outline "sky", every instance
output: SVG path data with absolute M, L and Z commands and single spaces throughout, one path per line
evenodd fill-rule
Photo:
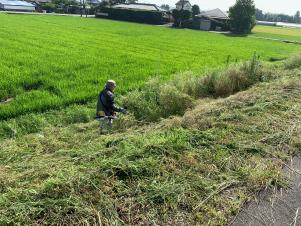
M 264 11 L 264 12 L 279 13 L 283 13 L 293 15 L 295 15 L 298 9 L 299 10 L 301 11 L 301 0 L 254 0 L 256 7 Z M 225 11 L 227 11 L 231 5 L 235 4 L 235 0 L 190 0 L 191 4 L 197 4 L 199 5 L 201 10 L 207 10 L 217 8 L 219 8 Z M 178 0 L 138 0 L 138 2 L 143 3 L 141 2 L 148 3 L 153 3 L 159 5 L 164 4 L 168 4 L 171 6 L 175 6 L 176 1 Z

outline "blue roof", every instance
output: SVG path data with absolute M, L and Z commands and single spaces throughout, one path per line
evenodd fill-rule
M 6 5 L 17 6 L 24 6 L 33 7 L 36 6 L 32 4 L 24 1 L 14 0 L 0 0 L 0 4 Z

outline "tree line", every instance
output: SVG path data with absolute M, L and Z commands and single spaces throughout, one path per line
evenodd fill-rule
M 301 22 L 300 11 L 298 10 L 295 15 L 280 14 L 270 13 L 265 13 L 261 10 L 260 9 L 256 9 L 256 19 L 260 21 L 277 22 L 295 23 L 300 24 Z

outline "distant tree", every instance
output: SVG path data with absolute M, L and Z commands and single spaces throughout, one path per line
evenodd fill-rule
M 239 33 L 250 33 L 256 23 L 255 14 L 255 5 L 253 1 L 254 0 L 236 0 L 236 2 L 234 6 L 230 7 L 229 12 L 229 13 L 231 28 L 234 32 Z
M 124 3 L 126 3 L 126 0 L 109 0 L 109 5 L 119 4 Z
M 56 8 L 56 5 L 54 3 L 50 2 L 48 3 L 46 3 L 42 5 L 42 9 L 47 11 L 48 12 L 54 12 Z
M 127 0 L 126 2 L 131 4 L 136 3 L 139 1 L 137 0 Z
M 174 26 L 177 27 L 183 27 L 183 22 L 187 21 L 187 20 L 191 19 L 191 12 L 187 10 L 178 10 L 176 9 L 172 11 L 172 13 L 174 20 Z
M 273 22 L 281 22 L 292 23 L 296 23 L 296 19 L 298 18 L 298 11 L 295 16 L 292 16 L 284 14 L 265 13 L 263 13 L 263 11 L 259 9 L 256 9 L 255 15 L 257 20 Z
M 166 10 L 169 11 L 170 10 L 170 6 L 167 4 L 163 4 L 162 3 L 161 8 Z
M 110 2 L 108 1 L 101 1 L 94 9 L 94 11 L 98 12 L 102 12 L 102 10 L 110 6 Z
M 295 17 L 295 23 L 299 24 L 300 22 L 301 24 L 300 11 L 297 11 Z
M 109 6 L 110 4 L 110 2 L 108 1 L 101 1 L 98 5 L 99 8 L 104 8 Z
M 255 14 L 256 20 L 262 21 L 266 20 L 264 19 L 265 15 L 264 15 L 262 10 L 256 8 Z
M 199 6 L 195 4 L 195 5 L 192 6 L 192 16 L 194 16 L 200 14 L 200 10 Z

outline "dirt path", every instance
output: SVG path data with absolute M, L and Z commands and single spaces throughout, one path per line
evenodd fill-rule
M 290 180 L 291 185 L 289 189 L 285 190 L 275 190 L 271 192 L 266 191 L 261 194 L 257 201 L 253 201 L 249 204 L 240 212 L 231 226 L 263 226 L 269 225 L 274 226 L 283 226 L 287 225 L 296 226 L 301 226 L 301 155 L 294 158 L 291 163 L 290 166 L 285 168 L 284 171 Z

